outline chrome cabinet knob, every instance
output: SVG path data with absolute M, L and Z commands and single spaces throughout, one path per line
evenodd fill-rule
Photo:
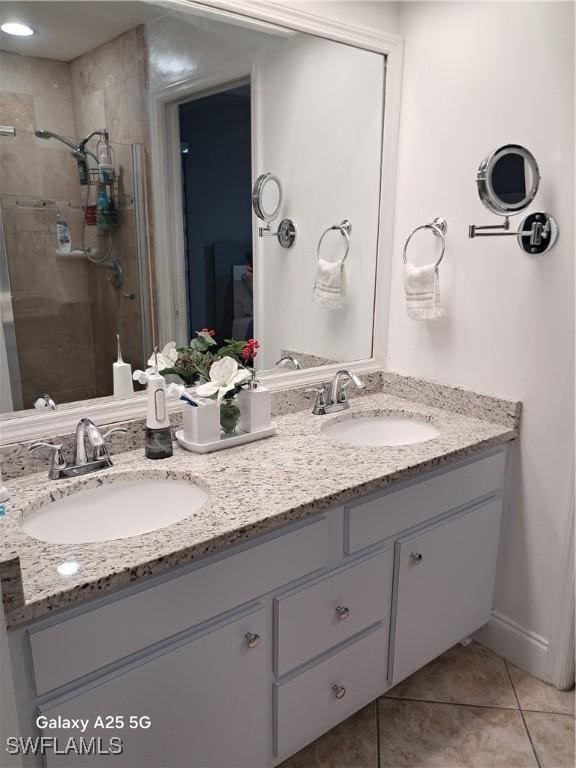
M 343 606 L 338 606 L 335 610 L 336 615 L 338 619 L 342 621 L 347 619 L 350 615 L 350 611 L 347 607 Z
M 333 691 L 336 698 L 337 699 L 342 699 L 346 694 L 346 689 L 343 685 L 334 684 L 332 687 L 332 691 Z
M 411 561 L 415 564 L 419 564 L 423 559 L 423 555 L 420 553 L 413 552 L 410 556 Z
M 248 648 L 252 649 L 256 648 L 259 644 L 261 639 L 259 635 L 254 633 L 246 633 L 245 637 Z

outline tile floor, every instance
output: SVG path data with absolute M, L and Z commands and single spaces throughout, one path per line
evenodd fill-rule
M 465 646 L 458 645 L 403 682 L 282 764 L 284 768 L 574 768 L 574 718 L 575 704 L 574 691 L 562 692 L 535 679 L 476 643 Z

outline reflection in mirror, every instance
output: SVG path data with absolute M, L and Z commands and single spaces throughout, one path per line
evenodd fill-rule
M 380 184 L 385 58 L 379 54 L 230 15 L 225 22 L 205 8 L 134 2 L 115 4 L 114 14 L 102 14 L 102 2 L 69 2 L 65 13 L 57 0 L 33 4 L 13 0 L 10 10 L 19 11 L 39 34 L 23 41 L 3 36 L 0 54 L 0 123 L 8 128 L 0 137 L 0 274 L 2 298 L 0 409 L 4 414 L 51 401 L 60 409 L 73 402 L 112 396 L 112 365 L 116 358 L 116 334 L 120 335 L 124 360 L 135 368 L 145 368 L 155 342 L 162 348 L 172 340 L 183 349 L 203 329 L 212 329 L 218 342 L 259 340 L 256 367 L 278 373 L 331 363 L 371 358 Z M 342 309 L 325 311 L 311 300 L 321 234 L 346 218 L 354 223 L 349 255 L 342 269 Z M 288 216 L 297 223 L 298 236 L 287 251 L 279 237 L 258 237 L 258 218 L 279 220 L 279 231 Z M 268 178 L 252 211 L 253 182 L 271 169 L 282 182 L 282 190 Z M 167 153 L 152 160 L 153 133 L 169 127 Z M 342 260 L 342 237 L 329 237 L 323 245 L 328 261 Z M 168 236 L 169 248 L 162 254 L 164 229 L 179 211 L 181 230 Z M 156 104 L 152 123 L 147 104 Z M 157 191 L 166 188 L 168 204 Z
M 252 200 L 253 204 L 253 209 L 256 216 L 264 221 L 269 222 L 274 220 L 279 212 L 282 201 L 282 190 L 280 181 L 277 177 L 270 173 L 260 174 L 254 185 Z

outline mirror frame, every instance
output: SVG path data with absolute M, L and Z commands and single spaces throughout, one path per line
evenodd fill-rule
M 252 194 L 252 207 L 255 214 L 259 219 L 267 223 L 272 222 L 279 214 L 283 200 L 283 193 L 281 183 L 278 177 L 271 173 L 262 173 L 255 181 Z M 263 195 L 266 185 L 272 182 L 276 184 L 278 191 L 278 202 L 276 208 L 270 213 L 266 213 L 263 207 Z
M 345 364 L 350 371 L 366 374 L 382 370 L 385 364 L 395 205 L 397 152 L 399 137 L 400 104 L 404 42 L 400 36 L 342 22 L 297 8 L 259 0 L 156 0 L 168 10 L 183 11 L 192 9 L 222 21 L 238 21 L 264 29 L 270 24 L 341 43 L 386 56 L 382 152 L 380 162 L 386 173 L 381 173 L 379 224 L 372 351 L 372 357 Z M 178 237 L 178 214 L 168 197 L 170 175 L 179 159 L 179 149 L 172 140 L 176 116 L 169 103 L 178 98 L 184 98 L 192 91 L 184 84 L 177 83 L 150 93 L 150 111 L 152 172 L 155 179 L 155 198 L 161 205 L 155 204 L 152 217 L 156 243 L 155 274 L 157 289 L 158 324 L 170 338 L 182 339 L 182 328 L 170 307 L 174 305 L 174 290 L 180 289 L 173 279 L 181 265 L 172 254 L 183 254 Z M 99 400 L 66 404 L 57 411 L 31 413 L 24 411 L 0 415 L 0 446 L 45 436 L 64 435 L 73 431 L 79 419 L 87 415 L 101 425 L 144 418 L 146 413 L 146 397 L 139 393 L 129 400 L 115 400 L 111 397 Z M 268 388 L 277 391 L 305 386 L 328 380 L 343 365 L 337 363 L 315 368 L 261 374 Z M 182 410 L 176 400 L 169 407 L 170 413 Z M 211 83 L 204 81 L 201 86 L 204 90 Z
M 540 172 L 535 158 L 530 151 L 521 145 L 515 144 L 507 144 L 499 147 L 484 159 L 479 166 L 476 179 L 479 196 L 483 204 L 492 212 L 498 215 L 508 216 L 518 214 L 527 208 L 533 201 L 538 191 L 540 180 Z M 512 204 L 507 204 L 503 202 L 494 189 L 492 182 L 492 174 L 495 167 L 500 158 L 509 154 L 520 155 L 530 167 L 532 174 L 531 185 L 524 199 L 518 203 Z

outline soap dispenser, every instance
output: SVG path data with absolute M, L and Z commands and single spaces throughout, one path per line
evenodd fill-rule
M 270 428 L 271 424 L 271 395 L 270 391 L 259 383 L 256 378 L 256 371 L 252 368 L 252 377 L 245 388 L 242 388 L 238 396 L 238 403 L 241 413 L 239 424 L 239 428 L 245 432 L 252 433 Z
M 173 449 L 170 422 L 167 408 L 166 385 L 164 377 L 159 374 L 157 359 L 158 349 L 156 348 L 154 353 L 155 363 L 153 372 L 147 375 L 147 415 L 145 433 L 145 457 L 151 459 L 159 459 L 168 458 L 173 455 Z

